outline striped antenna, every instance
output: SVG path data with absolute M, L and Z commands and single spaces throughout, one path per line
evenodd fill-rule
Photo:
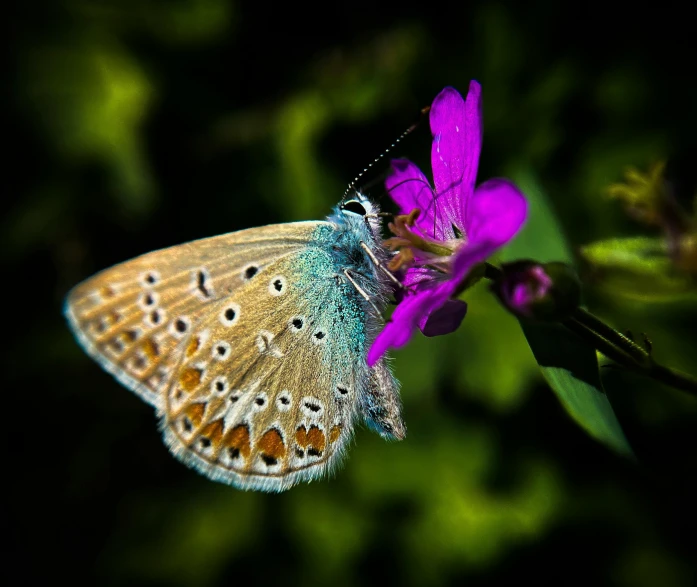
M 405 138 L 415 130 L 419 125 L 424 115 L 430 111 L 430 105 L 421 110 L 420 115 L 421 115 L 420 119 L 409 127 L 383 152 L 368 165 L 348 184 L 341 201 L 343 202 L 351 192 L 355 191 L 356 184 L 374 165 L 380 161 L 389 153 Z

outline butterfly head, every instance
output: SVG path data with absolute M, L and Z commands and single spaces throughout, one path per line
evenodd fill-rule
M 334 215 L 332 219 L 348 225 L 357 227 L 359 230 L 367 228 L 372 235 L 376 240 L 380 238 L 381 234 L 381 225 L 379 213 L 379 208 L 363 194 L 359 192 L 355 192 L 354 197 L 342 201 L 337 207 Z

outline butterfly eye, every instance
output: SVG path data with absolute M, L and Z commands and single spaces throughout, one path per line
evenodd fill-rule
M 362 216 L 365 216 L 367 212 L 363 205 L 359 201 L 355 200 L 350 200 L 341 206 L 341 210 L 344 212 L 348 212 Z

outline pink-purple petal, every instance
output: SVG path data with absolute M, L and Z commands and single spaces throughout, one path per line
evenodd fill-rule
M 437 225 L 432 204 L 433 198 L 433 191 L 427 179 L 418 167 L 410 161 L 405 159 L 396 159 L 391 161 L 390 173 L 385 181 L 385 186 L 390 196 L 398 206 L 400 214 L 408 214 L 417 207 L 421 212 L 416 222 L 416 226 L 423 235 L 441 240 L 443 237 L 435 231 Z
M 419 328 L 425 336 L 431 337 L 449 334 L 455 331 L 461 324 L 467 312 L 467 305 L 464 301 L 451 299 L 446 301 L 443 305 L 420 317 L 418 323 Z
M 392 200 L 398 205 L 400 214 L 409 214 L 415 207 L 423 210 L 427 208 L 433 196 L 430 184 L 419 168 L 413 163 L 406 159 L 392 159 L 390 170 L 385 182 L 385 186 Z
M 422 283 L 426 284 L 430 283 L 432 288 L 434 283 L 436 283 L 438 274 L 431 269 L 426 267 L 414 266 L 407 269 L 401 282 L 408 288 L 412 288 L 417 285 Z
M 410 295 L 405 296 L 395 309 L 392 316 L 371 346 L 368 353 L 367 360 L 368 365 L 372 367 L 389 348 L 399 348 L 405 346 L 410 339 L 420 317 L 425 314 L 429 314 L 445 302 L 436 290 L 426 289 Z
M 431 160 L 435 187 L 435 197 L 432 204 L 435 208 L 435 215 L 441 225 L 453 225 L 463 228 L 469 215 L 468 202 L 475 184 L 482 141 L 481 87 L 478 82 L 471 80 L 466 100 L 453 88 L 447 87 L 435 98 L 430 111 L 430 122 L 433 139 Z
M 509 242 L 518 232 L 524 223 L 527 217 L 528 204 L 522 192 L 510 181 L 506 179 L 495 178 L 487 181 L 477 187 L 469 203 L 469 217 L 465 229 L 469 242 L 487 241 L 497 248 Z
M 406 288 L 396 296 L 399 302 L 390 320 L 371 346 L 367 360 L 372 367 L 389 348 L 398 348 L 406 345 L 417 326 L 427 337 L 446 334 L 458 328 L 467 311 L 467 304 L 452 297 L 458 293 L 471 270 L 517 234 L 527 218 L 527 203 L 524 196 L 512 182 L 504 179 L 489 180 L 474 190 L 482 141 L 481 86 L 472 80 L 465 101 L 454 88 L 445 88 L 432 103 L 430 120 L 433 137 L 432 162 L 435 190 L 431 188 L 423 174 L 415 165 L 406 160 L 395 160 L 385 186 L 404 215 L 417 208 L 422 212 L 413 230 L 437 241 L 448 241 L 451 247 L 455 236 L 454 226 L 465 234 L 452 258 L 448 274 L 426 267 L 432 260 L 428 254 L 415 251 L 414 266 L 407 269 L 400 277 Z M 516 300 L 526 292 L 515 291 Z
M 455 293 L 458 287 L 476 264 L 484 261 L 498 248 L 497 244 L 490 241 L 481 241 L 477 242 L 468 242 L 456 251 L 452 266 L 452 272 L 450 281 L 448 283 L 451 289 L 449 296 Z

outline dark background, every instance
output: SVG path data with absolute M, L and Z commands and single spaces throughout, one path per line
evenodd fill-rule
M 152 411 L 84 356 L 63 323 L 60 305 L 70 287 L 100 269 L 162 246 L 261 224 L 323 217 L 341 197 L 347 183 L 401 134 L 446 84 L 465 92 L 472 77 L 483 86 L 485 129 L 479 180 L 509 174 L 532 196 L 543 191 L 573 250 L 598 238 L 657 233 L 637 224 L 603 194 L 630 164 L 642 169 L 663 158 L 679 201 L 690 210 L 696 190 L 697 96 L 693 16 L 665 3 L 615 8 L 608 3 L 563 6 L 558 2 L 385 5 L 364 1 L 316 7 L 226 0 L 50 2 L 26 3 L 10 12 L 8 82 L 3 93 L 5 122 L 4 215 L 0 232 L 5 294 L 4 394 L 7 419 L 4 461 L 9 542 L 6 584 L 230 585 L 247 583 L 444 584 L 545 583 L 681 587 L 695 584 L 696 401 L 657 384 L 607 371 L 617 411 L 641 464 L 632 464 L 590 438 L 569 418 L 541 377 L 517 325 L 481 287 L 469 292 L 470 313 L 458 333 L 437 340 L 418 337 L 394 357 L 410 433 L 405 442 L 388 444 L 361 428 L 346 463 L 334 478 L 296 487 L 283 495 L 248 494 L 208 481 L 175 461 L 161 442 Z M 657 358 L 695 374 L 697 310 L 693 298 L 658 302 L 624 297 L 584 273 L 588 306 L 615 326 L 650 333 Z M 424 125 L 393 151 L 429 169 L 429 129 Z M 362 181 L 374 198 L 381 198 L 382 161 Z

